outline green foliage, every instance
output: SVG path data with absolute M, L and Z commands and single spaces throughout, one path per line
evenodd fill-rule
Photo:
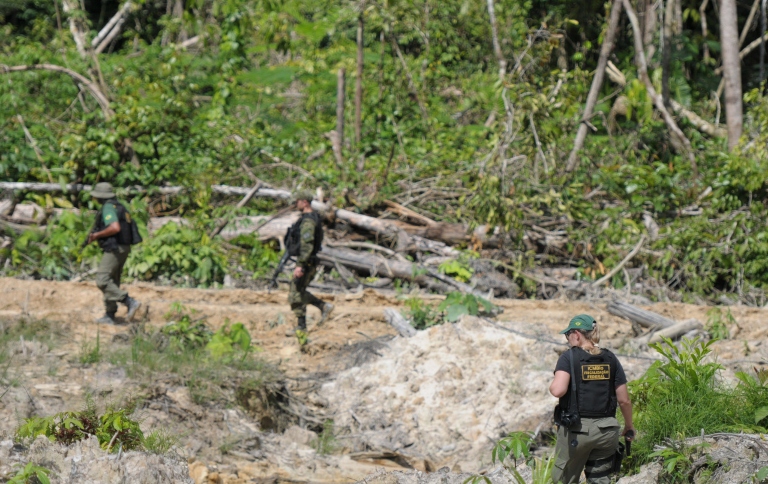
M 179 436 L 172 433 L 164 429 L 158 429 L 152 431 L 142 439 L 142 447 L 145 451 L 156 454 L 161 455 L 167 454 L 171 449 L 179 443 Z
M 87 341 L 84 341 L 81 348 L 79 359 L 81 364 L 86 365 L 94 364 L 100 362 L 101 360 L 100 332 L 97 327 L 97 333 L 94 345 Z
M 635 413 L 634 418 L 637 427 L 644 429 L 633 447 L 633 454 L 627 461 L 630 468 L 651 460 L 654 446 L 661 444 L 668 436 L 677 436 L 678 440 L 698 435 L 703 431 L 707 433 L 748 431 L 753 432 L 765 432 L 767 428 L 755 419 L 762 415 L 760 410 L 768 400 L 768 390 L 758 375 L 754 377 L 742 373 L 738 374 L 739 383 L 735 388 L 726 387 L 717 381 L 717 372 L 723 367 L 710 360 L 712 340 L 706 342 L 684 339 L 678 348 L 669 338 L 662 343 L 651 345 L 665 359 L 653 363 L 641 378 L 629 383 Z M 671 468 L 684 464 L 684 460 L 677 459 Z M 662 457 L 671 459 L 669 452 Z
M 761 484 L 767 479 L 768 479 L 768 466 L 764 466 L 758 470 L 753 479 L 753 483 L 754 482 Z
M 311 445 L 320 455 L 328 455 L 337 451 L 339 447 L 335 434 L 334 421 L 330 419 L 326 419 L 323 423 L 323 428 L 321 432 Z
M 694 462 L 694 457 L 700 449 L 708 446 L 708 444 L 704 444 L 689 446 L 669 441 L 671 446 L 663 448 L 650 454 L 648 458 L 658 458 L 662 461 L 663 471 L 661 478 L 661 482 L 667 482 L 671 483 L 682 482 L 687 482 Z
M 443 320 L 441 313 L 434 308 L 434 306 L 427 303 L 422 299 L 418 297 L 410 297 L 404 301 L 407 308 L 405 316 L 410 321 L 412 326 L 418 330 L 422 330 L 438 324 L 442 324 Z
M 119 448 L 126 450 L 140 449 L 143 436 L 138 421 L 130 417 L 135 408 L 121 408 L 109 407 L 100 417 L 97 413 L 92 401 L 88 398 L 85 410 L 77 412 L 62 412 L 49 417 L 31 417 L 23 420 L 16 432 L 16 439 L 33 439 L 40 435 L 48 437 L 50 441 L 67 445 L 82 440 L 90 435 L 96 436 L 102 449 L 116 453 Z
M 552 471 L 555 461 L 554 456 L 550 455 L 543 458 L 533 457 L 531 453 L 531 447 L 534 442 L 532 434 L 525 432 L 514 432 L 498 441 L 494 446 L 491 453 L 492 462 L 502 464 L 511 474 L 517 484 L 526 484 L 527 482 L 517 469 L 518 461 L 525 461 L 532 470 L 532 484 L 554 484 L 552 478 Z M 464 482 L 479 483 L 482 476 L 474 476 Z M 512 465 L 507 464 L 509 457 L 512 461 Z
M 708 320 L 706 328 L 712 338 L 716 340 L 724 340 L 730 338 L 730 327 L 734 326 L 736 322 L 729 308 L 724 311 L 719 308 L 712 308 L 707 312 Z
M 244 250 L 236 256 L 238 264 L 245 269 L 253 273 L 252 278 L 256 279 L 270 274 L 280 259 L 280 253 L 272 245 L 263 243 L 254 234 L 240 235 L 230 242 Z
M 217 239 L 210 239 L 204 232 L 170 222 L 159 229 L 153 236 L 138 246 L 138 250 L 133 250 L 126 263 L 128 275 L 140 279 L 148 280 L 160 278 L 182 285 L 206 287 L 222 281 L 227 270 L 228 262 L 225 252 Z
M 45 467 L 39 466 L 29 461 L 25 466 L 18 471 L 8 482 L 8 484 L 51 484 L 48 475 L 51 471 Z
M 457 281 L 466 283 L 469 282 L 474 271 L 471 268 L 466 262 L 455 259 L 451 259 L 439 265 L 439 272 L 450 276 L 457 280 Z
M 491 314 L 496 307 L 485 299 L 481 297 L 470 294 L 463 294 L 457 290 L 448 294 L 444 300 L 437 307 L 438 311 L 444 312 L 446 321 L 451 322 L 457 321 L 464 314 L 475 316 L 485 314 Z
M 242 352 L 242 358 L 245 358 L 251 349 L 251 337 L 248 331 L 242 323 L 234 323 L 230 328 L 228 319 L 225 324 L 215 333 L 207 344 L 206 349 L 211 356 L 218 359 L 233 356 L 238 351 Z
M 178 302 L 172 304 L 169 312 L 165 314 L 165 318 L 170 321 L 160 329 L 161 333 L 168 336 L 171 344 L 179 348 L 186 349 L 191 349 L 202 348 L 210 342 L 213 333 L 203 321 L 205 318 L 192 320 L 192 316 L 198 311 L 192 309 L 191 314 L 186 312 L 188 309 Z

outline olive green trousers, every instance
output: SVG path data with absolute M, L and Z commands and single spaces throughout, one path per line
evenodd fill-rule
M 117 250 L 110 252 L 104 252 L 102 259 L 96 273 L 96 285 L 102 292 L 106 313 L 113 314 L 117 311 L 118 303 L 124 300 L 129 294 L 125 291 L 120 289 L 121 273 L 124 265 L 131 250 L 130 246 L 124 245 L 119 245 Z
M 322 309 L 324 302 L 307 291 L 307 288 L 317 272 L 317 265 L 309 265 L 305 270 L 304 275 L 300 278 L 293 278 L 291 282 L 288 299 L 293 313 L 298 318 L 306 317 L 306 306 L 310 304 Z
M 618 446 L 620 426 L 615 417 L 607 418 L 581 418 L 581 426 L 576 426 L 573 430 L 559 427 L 557 433 L 557 441 L 555 451 L 555 462 L 552 474 L 553 482 L 563 484 L 578 484 L 583 469 L 588 483 L 593 484 L 610 484 L 613 458 Z

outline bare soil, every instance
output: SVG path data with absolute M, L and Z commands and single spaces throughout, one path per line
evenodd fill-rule
M 258 417 L 238 406 L 218 407 L 193 402 L 185 386 L 171 379 L 139 384 L 126 376 L 125 370 L 105 362 L 83 366 L 77 358 L 86 343 L 92 343 L 98 333 L 106 352 L 111 345 L 126 344 L 118 335 L 131 333 L 131 325 L 99 326 L 92 321 L 103 313 L 101 294 L 92 282 L 79 283 L 0 279 L 0 325 L 21 318 L 55 322 L 59 343 L 50 349 L 30 341 L 15 347 L 0 380 L 15 382 L 0 401 L 0 437 L 12 435 L 19 418 L 81 408 L 86 391 L 111 401 L 137 394 L 144 398 L 143 428 L 168 427 L 181 436 L 178 452 L 190 461 L 190 471 L 195 482 L 352 482 L 380 468 L 431 467 L 460 461 L 449 450 L 439 458 L 428 454 L 421 465 L 375 448 L 364 456 L 356 446 L 340 439 L 332 455 L 322 455 L 309 445 L 318 434 L 303 432 L 299 427 L 313 427 L 312 415 L 294 416 L 297 426 L 284 433 L 262 432 Z M 384 307 L 402 308 L 402 298 L 369 290 L 346 294 L 317 294 L 335 305 L 334 313 L 321 328 L 314 325 L 320 313 L 312 307 L 309 311 L 310 342 L 305 352 L 300 351 L 294 337 L 286 335 L 294 323 L 285 291 L 267 292 L 229 289 L 209 290 L 176 288 L 137 284 L 125 286 L 131 295 L 145 304 L 137 318 L 150 327 L 161 328 L 172 304 L 178 302 L 204 316 L 214 330 L 227 322 L 243 322 L 262 351 L 261 357 L 279 369 L 294 394 L 305 396 L 307 409 L 322 409 L 322 414 L 331 417 L 336 409 L 330 383 L 342 374 L 346 384 L 360 372 L 374 374 L 381 348 L 400 338 L 384 319 Z M 561 341 L 557 333 L 575 313 L 590 313 L 601 323 L 603 338 L 618 347 L 634 336 L 632 324 L 608 314 L 605 301 L 533 300 L 495 300 L 505 310 L 495 320 L 519 333 L 491 332 L 483 328 L 483 338 L 467 338 L 473 352 L 481 356 L 490 338 L 515 338 L 497 354 L 526 353 L 509 364 L 543 371 L 540 378 L 547 378 L 555 344 L 535 340 Z M 730 372 L 766 363 L 768 349 L 763 343 L 768 333 L 767 310 L 734 305 L 730 309 L 739 326 L 732 328 L 732 338 L 715 344 L 715 354 Z M 709 307 L 677 303 L 659 303 L 647 308 L 674 320 L 695 318 L 706 323 Z M 551 408 L 540 391 L 530 402 L 544 402 L 544 407 L 501 429 L 533 429 L 546 423 Z M 638 358 L 624 364 L 635 378 L 650 364 L 652 354 L 640 351 Z M 362 426 L 354 413 L 335 420 L 350 423 L 339 434 L 356 435 Z M 472 433 L 473 449 L 488 447 L 495 434 L 480 431 Z M 433 330 L 432 340 L 449 347 L 451 335 Z M 527 393 L 519 393 L 515 404 L 525 409 Z M 373 408 L 386 402 L 362 399 Z M 474 331 L 478 324 L 466 326 L 466 331 Z M 443 409 L 449 420 L 452 408 Z M 466 456 L 461 456 L 465 472 L 467 464 Z M 399 359 L 394 349 L 387 355 Z M 440 297 L 422 296 L 439 302 Z

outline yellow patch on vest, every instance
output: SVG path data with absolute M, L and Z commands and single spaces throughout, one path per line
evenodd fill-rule
M 610 378 L 610 364 L 595 364 L 591 365 L 581 365 L 582 373 L 582 381 L 609 380 Z
M 130 213 L 126 212 L 125 215 L 126 222 L 130 224 L 131 222 L 131 218 Z

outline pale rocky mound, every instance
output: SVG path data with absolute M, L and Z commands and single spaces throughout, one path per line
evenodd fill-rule
M 515 430 L 551 430 L 551 417 L 556 401 L 548 392 L 557 358 L 556 347 L 564 347 L 548 328 L 530 324 L 503 322 L 499 324 L 530 335 L 540 335 L 540 340 L 527 338 L 502 329 L 481 318 L 464 317 L 458 323 L 435 326 L 410 338 L 395 338 L 377 352 L 379 356 L 360 366 L 346 370 L 320 388 L 319 395 L 328 407 L 335 410 L 334 421 L 337 428 L 348 428 L 350 435 L 343 441 L 355 451 L 381 451 L 402 454 L 415 469 L 432 470 L 445 466 L 454 471 L 474 472 L 489 464 L 491 448 L 498 439 Z M 625 361 L 628 376 L 636 377 L 650 364 L 649 360 Z
M 21 446 L 15 446 L 12 440 L 0 441 L 0 480 L 9 479 L 29 462 L 50 470 L 49 478 L 52 483 L 102 484 L 106 483 L 145 484 L 193 484 L 186 460 L 180 458 L 133 451 L 110 454 L 101 449 L 95 437 L 67 446 L 51 442 L 45 437 L 41 436 L 36 439 L 28 449 Z

